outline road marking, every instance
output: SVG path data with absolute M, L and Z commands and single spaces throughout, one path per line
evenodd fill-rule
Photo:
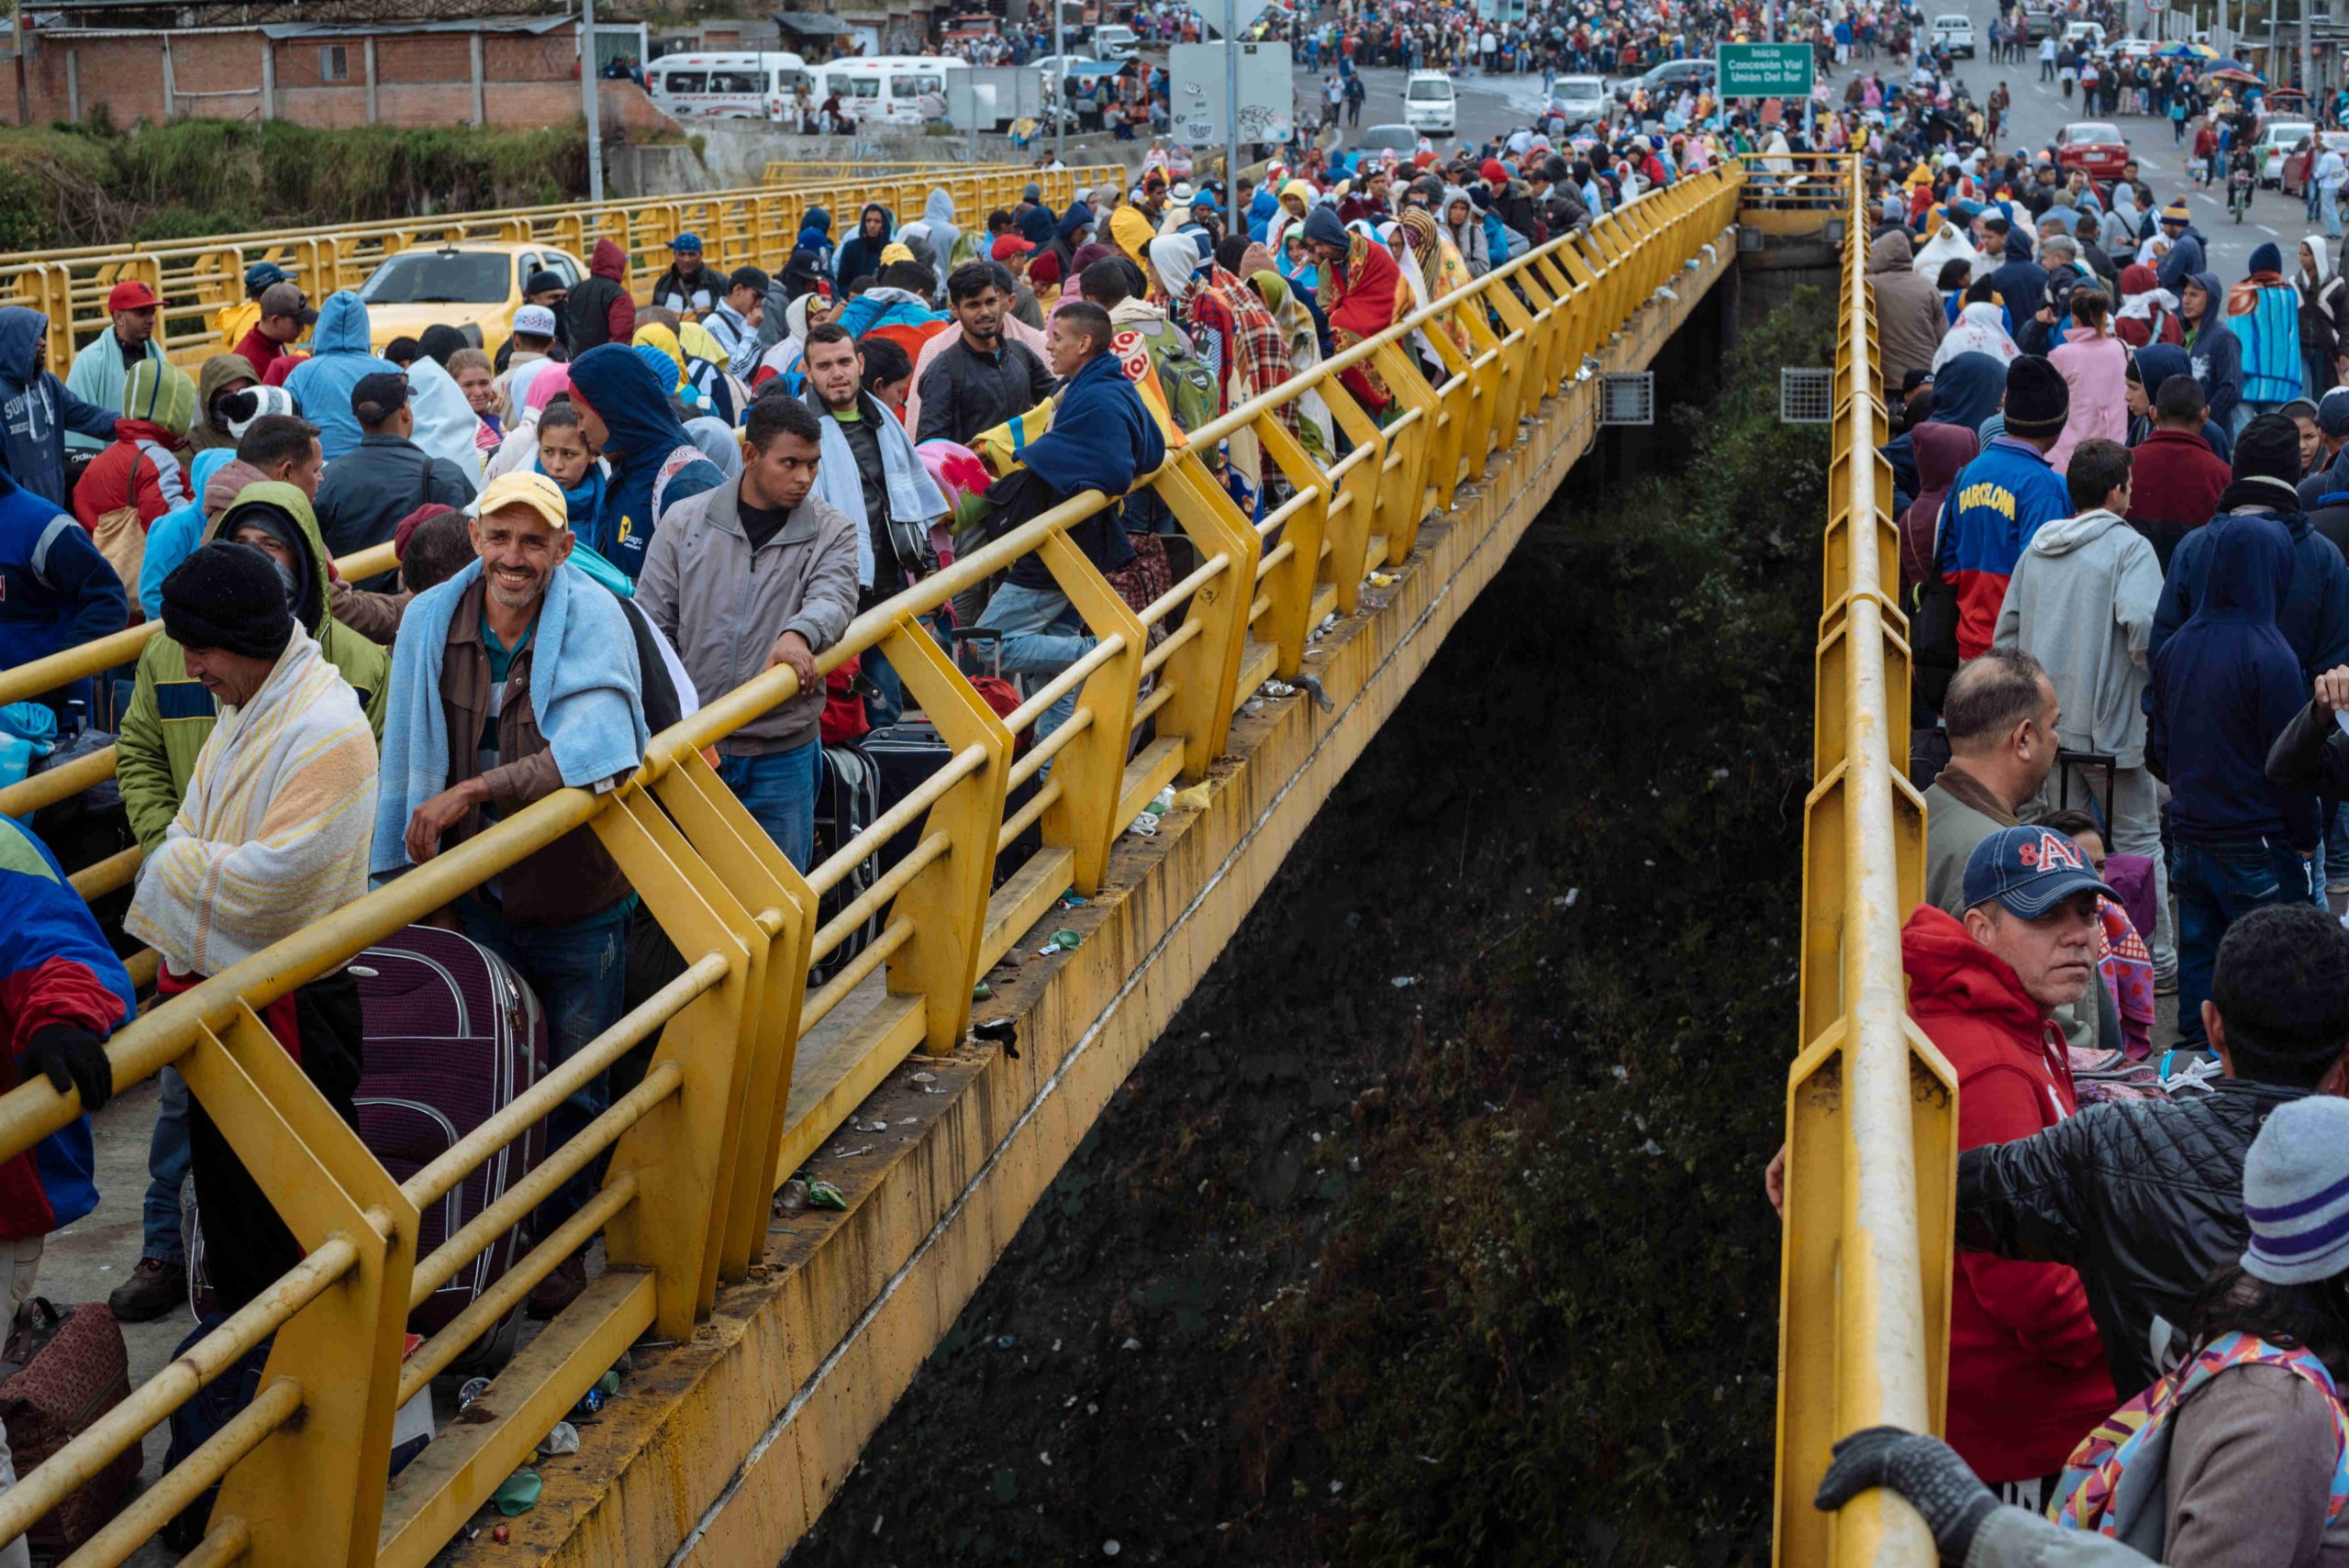
M 2256 225 L 2260 231 L 2273 238 L 2277 237 L 2278 231 L 2265 225 Z

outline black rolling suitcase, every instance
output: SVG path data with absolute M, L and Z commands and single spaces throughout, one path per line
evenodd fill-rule
M 858 744 L 827 745 L 822 750 L 814 825 L 814 863 L 822 864 L 873 823 L 881 813 L 879 773 Z M 818 920 L 819 929 L 874 884 L 882 872 L 882 855 L 877 850 L 863 858 L 820 901 Z M 879 934 L 885 911 L 876 911 L 851 931 L 814 972 L 819 981 L 854 957 Z
M 926 719 L 913 718 L 873 730 L 863 739 L 863 749 L 877 773 L 879 812 L 886 812 L 944 766 L 951 758 L 952 751 Z M 998 885 L 1041 847 L 1041 829 L 1033 825 L 998 855 L 993 882 Z M 885 872 L 910 854 L 919 842 L 922 824 L 919 819 L 892 837 L 882 848 L 878 872 Z M 1006 812 L 1016 813 L 1039 789 L 1039 778 L 1031 777 L 1010 792 Z

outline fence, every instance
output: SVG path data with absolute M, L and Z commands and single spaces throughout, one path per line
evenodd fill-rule
M 818 666 L 880 649 L 953 753 L 946 767 L 803 877 L 720 783 L 701 751 L 798 690 L 787 667 L 772 671 L 654 738 L 640 772 L 616 792 L 564 791 L 537 803 L 314 926 L 144 1014 L 108 1044 L 118 1087 L 174 1063 L 308 1251 L 304 1262 L 0 1498 L 0 1541 L 11 1538 L 266 1335 L 276 1336 L 253 1404 L 140 1496 L 75 1562 L 117 1563 L 209 1483 L 222 1484 L 196 1562 L 425 1564 L 622 1351 L 646 1332 L 681 1340 L 763 1253 L 773 1191 L 909 1052 L 951 1051 L 967 1037 L 974 982 L 1069 889 L 1096 891 L 1119 832 L 1166 782 L 1200 776 L 1222 751 L 1235 710 L 1267 676 L 1299 673 L 1309 631 L 1332 608 L 1351 611 L 1367 572 L 1408 557 L 1423 517 L 1521 438 L 1521 419 L 1733 219 L 1741 176 L 1727 169 L 1694 177 L 1516 260 L 1201 428 L 1144 483 L 1165 505 L 1200 563 L 1145 609 L 1131 609 L 1065 536 L 1111 500 L 1085 492 L 858 617 Z M 684 973 L 425 1170 L 395 1184 L 270 1037 L 260 1009 L 582 825 L 608 850 L 687 964 Z M 998 719 L 917 618 L 1028 555 L 1038 557 L 1082 615 L 1096 645 Z M 393 1415 L 563 1259 L 601 1234 L 608 1265 L 395 1480 L 385 1481 Z M 417 1214 L 639 1041 L 656 1040 L 643 1082 L 433 1253 L 417 1255 Z M 406 1314 L 595 1156 L 611 1159 L 595 1198 L 403 1363 Z M 1256 525 L 1232 505 L 1209 465 L 1222 440 L 1252 433 L 1295 494 Z M 79 1106 L 39 1078 L 0 1098 L 0 1158 L 65 1124 Z M 1324 473 L 1280 423 L 1281 405 L 1317 390 L 1353 444 Z M 914 851 L 828 917 L 818 907 L 879 844 L 918 823 Z M 1394 405 L 1374 417 L 1338 380 L 1357 366 L 1381 376 Z M 874 913 L 879 935 L 811 989 L 807 976 Z M 1011 739 L 1066 695 L 1074 716 L 1021 752 Z M 1042 843 L 991 891 L 998 857 L 1033 827 Z M 1441 380 L 1423 377 L 1410 342 L 1442 361 Z
M 779 188 L 772 184 L 662 201 L 625 200 L 454 214 L 392 222 L 217 237 L 147 247 L 98 247 L 0 258 L 0 302 L 39 309 L 62 330 L 51 343 L 52 362 L 62 373 L 74 348 L 107 328 L 106 295 L 120 281 L 143 280 L 163 299 L 156 336 L 174 362 L 191 370 L 211 354 L 228 351 L 249 321 L 243 277 L 246 268 L 263 260 L 281 265 L 316 301 L 340 289 L 358 287 L 383 260 L 411 248 L 463 242 L 540 245 L 568 252 L 584 265 L 598 239 L 612 239 L 629 256 L 629 288 L 644 295 L 669 264 L 668 241 L 681 231 L 699 233 L 711 263 L 722 272 L 748 262 L 778 272 L 789 257 L 807 211 L 822 206 L 834 215 L 836 239 L 853 228 L 854 214 L 868 201 L 880 201 L 900 213 L 918 212 L 932 189 L 946 188 L 965 215 L 1013 205 L 1032 180 L 1062 208 L 1082 189 L 1122 181 L 1116 166 L 1046 172 L 942 166 L 896 168 L 880 174 Z
M 1923 897 L 1924 804 L 1907 780 L 1911 664 L 1898 591 L 1898 558 L 1890 465 L 1876 450 L 1887 433 L 1866 267 L 1865 183 L 1855 158 L 1843 173 L 1846 224 L 1839 323 L 1823 603 L 1816 660 L 1814 784 L 1806 805 L 1799 1054 L 1789 1071 L 1777 1446 L 1776 1561 L 1789 1564 L 1933 1564 L 1935 1549 L 1917 1515 L 1882 1492 L 1868 1493 L 1832 1517 L 1811 1506 L 1835 1438 L 1880 1422 L 1939 1431 L 1944 1394 L 1956 1133 L 1954 1076 L 1907 1013 L 1900 949 L 1901 918 Z

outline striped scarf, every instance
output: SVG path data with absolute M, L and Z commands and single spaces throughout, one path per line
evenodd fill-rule
M 171 969 L 182 975 L 214 975 L 352 902 L 365 892 L 379 771 L 373 736 L 354 694 L 313 639 L 299 628 L 250 702 L 226 707 L 199 753 L 181 806 L 161 844 L 143 864 L 124 929 L 154 946 Z

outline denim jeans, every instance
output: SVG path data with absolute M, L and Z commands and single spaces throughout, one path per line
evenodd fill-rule
M 820 742 L 813 740 L 786 751 L 720 759 L 719 776 L 796 868 L 807 872 L 812 858 L 814 817 L 820 756 Z
M 996 594 L 976 625 L 1001 633 L 1001 667 L 1006 673 L 1038 676 L 1047 681 L 1091 651 L 1097 639 L 1086 632 L 1081 615 L 1059 588 L 1037 589 L 1007 583 Z M 1051 734 L 1073 715 L 1075 695 L 1073 691 L 1052 705 L 1038 721 L 1035 730 L 1039 739 Z
M 2313 864 L 2281 839 L 2210 844 L 2180 842 L 2176 845 L 2179 962 L 2177 1008 L 2181 1044 L 2200 1049 L 2206 1042 L 2201 1018 L 2201 1004 L 2210 997 L 2216 951 L 2231 924 L 2258 907 L 2310 900 Z
M 182 1190 L 192 1159 L 188 1128 L 189 1092 L 184 1078 L 173 1067 L 164 1067 L 159 1075 L 160 1095 L 148 1160 L 150 1180 L 143 1202 L 141 1258 L 184 1267 L 185 1259 L 182 1229 Z
M 2326 884 L 2349 884 L 2349 800 L 2338 804 L 2327 816 L 2324 824 L 2325 851 L 2323 860 L 2325 875 L 2320 880 Z
M 463 933 L 509 962 L 537 995 L 547 1020 L 551 1064 L 559 1066 L 615 1024 L 625 1010 L 626 961 L 630 917 L 624 915 L 584 929 L 513 928 L 483 905 L 467 898 L 457 905 Z M 609 1107 L 608 1073 L 599 1073 L 550 1113 L 547 1152 L 552 1153 Z M 607 1157 L 598 1155 L 539 1207 L 533 1223 L 536 1235 L 543 1239 L 576 1211 L 598 1187 Z

